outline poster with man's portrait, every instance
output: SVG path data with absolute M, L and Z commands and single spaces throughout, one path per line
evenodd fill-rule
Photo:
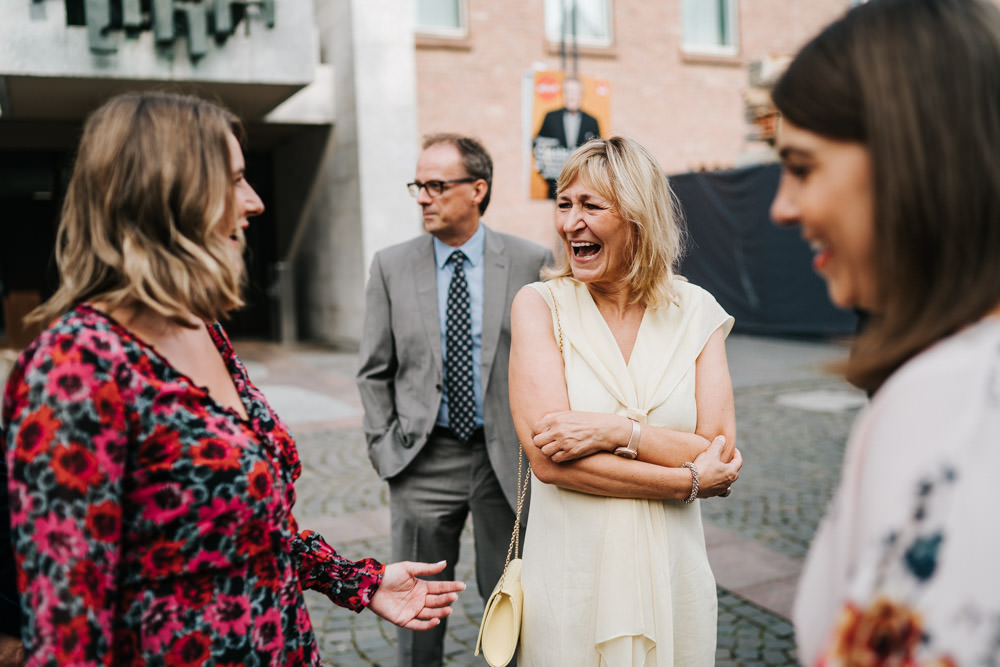
M 530 183 L 531 198 L 555 199 L 555 185 L 564 163 L 573 151 L 588 140 L 604 136 L 610 125 L 610 86 L 607 81 L 583 76 L 574 77 L 560 71 L 537 71 L 534 76 L 532 126 L 532 171 Z

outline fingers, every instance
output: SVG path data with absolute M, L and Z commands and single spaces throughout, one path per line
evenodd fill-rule
M 733 453 L 735 449 L 735 437 L 730 440 L 725 438 L 720 454 L 722 462 L 728 463 L 732 461 Z
M 729 465 L 731 469 L 730 476 L 729 474 L 730 483 L 734 482 L 739 478 L 741 469 L 743 464 L 743 460 L 742 455 L 739 449 L 734 449 L 733 457 Z
M 734 454 L 731 463 L 737 470 L 741 469 L 743 464 L 743 458 L 741 453 L 738 448 L 734 448 Z
M 428 595 L 439 595 L 456 594 L 461 591 L 465 590 L 466 586 L 464 582 L 460 581 L 426 581 Z
M 454 610 L 442 600 L 449 597 L 451 602 L 458 598 L 454 594 L 450 596 L 429 596 L 424 600 L 428 603 L 415 617 L 401 627 L 412 630 L 426 630 L 437 626 L 442 618 L 449 616 Z M 432 605 L 432 602 L 443 602 L 439 605 Z M 440 600 L 431 600 L 436 597 L 440 597 Z
M 553 418 L 559 413 L 557 412 L 550 412 L 543 415 L 532 427 L 532 432 L 537 438 L 537 435 L 549 429 L 552 425 Z
M 435 563 L 430 563 L 407 561 L 398 563 L 404 566 L 408 573 L 414 576 L 426 576 L 436 574 L 444 570 L 447 564 L 446 559 Z
M 406 629 L 419 631 L 428 630 L 440 624 L 440 619 L 434 618 L 427 620 L 421 620 L 418 618 L 414 618 L 402 626 L 400 626 Z
M 450 605 L 457 600 L 457 595 L 451 594 L 452 595 L 432 596 L 426 596 L 424 608 L 417 614 L 417 618 L 426 619 L 440 617 L 444 617 L 450 614 L 452 610 Z

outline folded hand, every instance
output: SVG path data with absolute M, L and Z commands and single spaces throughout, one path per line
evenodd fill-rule
M 743 461 L 739 449 L 726 447 L 726 438 L 720 435 L 716 437 L 708 448 L 697 457 L 693 462 L 698 470 L 700 488 L 698 496 L 704 498 L 723 495 L 738 478 Z M 727 462 L 729 456 L 733 457 Z
M 598 452 L 612 451 L 626 441 L 632 425 L 621 416 L 608 413 L 599 413 L 576 411 L 560 411 L 546 414 L 532 428 L 533 438 L 532 442 L 542 453 L 556 463 L 565 462 L 585 457 Z

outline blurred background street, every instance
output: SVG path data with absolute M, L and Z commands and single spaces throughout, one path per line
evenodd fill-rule
M 735 389 L 739 446 L 746 460 L 741 477 L 730 498 L 701 501 L 709 551 L 719 588 L 718 667 L 795 665 L 793 631 L 788 619 L 798 573 L 812 535 L 837 482 L 846 434 L 865 396 L 823 369 L 824 364 L 844 356 L 845 348 L 835 342 L 732 335 L 726 345 Z M 361 424 L 361 406 L 353 381 L 355 355 L 321 348 L 244 341 L 235 344 L 255 380 L 296 435 L 304 470 L 299 484 L 296 513 L 300 526 L 318 530 L 348 558 L 371 556 L 386 560 L 390 552 L 387 489 L 368 464 Z M 326 665 L 393 665 L 395 661 L 395 628 L 369 612 L 357 615 L 333 605 L 324 596 L 308 593 L 310 610 Z M 446 665 L 485 665 L 473 653 L 482 607 L 474 578 L 471 525 L 466 531 L 457 573 L 468 585 L 449 620 L 446 648 Z

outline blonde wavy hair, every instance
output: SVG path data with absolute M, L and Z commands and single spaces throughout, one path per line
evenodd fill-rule
M 28 322 L 46 324 L 83 301 L 100 301 L 112 311 L 120 307 L 144 307 L 187 327 L 191 315 L 213 322 L 243 305 L 241 290 L 244 271 L 241 262 L 234 262 L 227 230 L 236 220 L 228 140 L 230 132 L 243 144 L 243 127 L 236 116 L 221 107 L 196 97 L 159 92 L 117 95 L 94 112 L 86 121 L 58 227 L 55 254 L 61 281 L 55 294 L 26 317 Z
M 683 278 L 676 273 L 676 267 L 683 254 L 685 235 L 683 216 L 679 203 L 657 161 L 643 146 L 628 138 L 616 136 L 603 140 L 591 140 L 576 150 L 565 163 L 557 183 L 557 196 L 578 179 L 611 203 L 613 210 L 630 226 L 625 255 L 633 258 L 626 279 L 631 291 L 631 301 L 654 309 L 674 301 L 673 280 Z M 565 252 L 560 254 L 552 268 L 543 271 L 543 278 L 573 277 Z

